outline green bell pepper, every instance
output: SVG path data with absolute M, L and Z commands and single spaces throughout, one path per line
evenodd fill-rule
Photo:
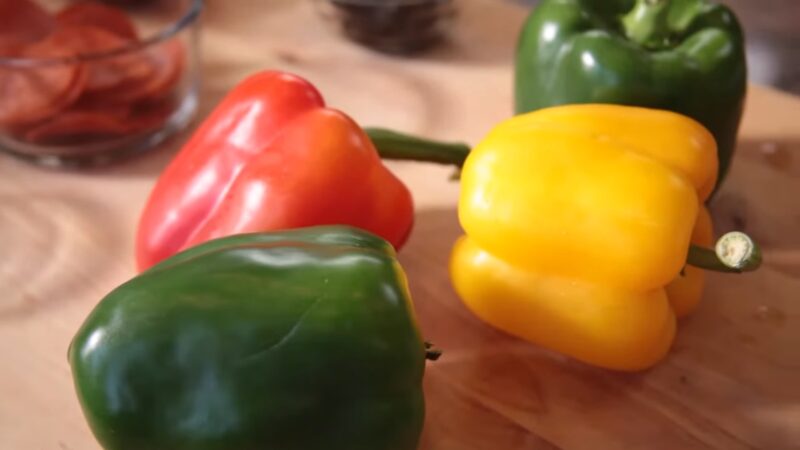
M 175 255 L 115 289 L 96 306 L 73 339 L 69 354 L 76 390 L 88 423 L 106 450 L 359 450 L 415 450 L 425 416 L 422 381 L 426 358 L 436 356 L 420 338 L 404 274 L 389 243 L 371 234 L 348 227 L 317 227 L 282 232 L 233 236 L 211 241 Z
M 710 130 L 717 140 L 720 165 L 718 186 L 726 173 L 733 154 L 746 91 L 747 75 L 743 32 L 734 14 L 726 7 L 707 0 L 543 0 L 530 15 L 519 38 L 515 82 L 516 113 L 522 113 L 546 107 L 570 103 L 611 103 L 671 110 L 693 118 Z

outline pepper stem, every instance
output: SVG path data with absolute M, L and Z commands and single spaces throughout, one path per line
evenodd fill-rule
M 670 0 L 636 0 L 634 8 L 627 14 L 622 17 L 621 21 L 626 35 L 630 40 L 639 44 L 649 49 L 656 49 L 668 47 L 669 43 L 670 32 L 667 19 L 669 12 Z
M 372 141 L 381 157 L 385 159 L 422 161 L 456 166 L 460 168 L 466 159 L 471 147 L 463 143 L 445 143 L 396 132 L 391 130 L 378 128 L 366 128 L 365 131 Z
M 441 349 L 435 348 L 433 344 L 429 342 L 425 342 L 426 356 L 425 355 L 426 360 L 435 361 L 441 357 L 442 353 Z
M 751 238 L 742 232 L 734 231 L 724 235 L 716 242 L 715 250 L 691 245 L 686 263 L 702 269 L 730 273 L 741 273 L 755 270 L 761 265 L 762 259 L 759 247 Z

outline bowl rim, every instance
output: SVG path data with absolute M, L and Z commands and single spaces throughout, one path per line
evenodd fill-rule
M 119 47 L 99 52 L 95 52 L 72 56 L 39 58 L 24 57 L 6 57 L 0 56 L 0 67 L 9 68 L 27 68 L 80 63 L 100 60 L 136 52 L 140 50 L 163 42 L 173 37 L 197 21 L 204 7 L 204 0 L 190 0 L 186 10 L 179 18 L 155 33 L 139 41 L 127 43 Z

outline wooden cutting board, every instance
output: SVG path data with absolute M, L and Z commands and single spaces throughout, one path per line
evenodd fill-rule
M 450 246 L 460 233 L 455 210 L 458 184 L 448 181 L 449 169 L 412 163 L 390 165 L 412 187 L 417 204 L 416 231 L 400 256 L 410 278 L 412 292 L 425 336 L 446 350 L 442 360 L 430 365 L 426 377 L 428 412 L 422 447 L 427 450 L 608 449 L 800 449 L 800 121 L 800 100 L 755 86 L 750 93 L 738 154 L 730 176 L 712 206 L 718 232 L 739 227 L 754 236 L 764 247 L 765 265 L 758 273 L 744 276 L 712 276 L 700 311 L 681 323 L 675 347 L 664 363 L 644 374 L 620 374 L 587 367 L 495 331 L 472 317 L 452 292 L 446 269 Z M 82 172 L 46 170 L 0 156 L 0 448 L 7 450 L 97 450 L 74 395 L 66 355 L 69 340 L 91 308 L 108 291 L 133 275 L 132 238 L 139 211 L 158 173 L 182 141 L 183 137 L 162 149 L 111 168 Z M 527 12 L 521 6 L 496 0 L 464 0 L 448 45 L 414 59 L 384 57 L 344 41 L 316 15 L 311 2 L 292 0 L 240 0 L 210 2 L 205 17 L 202 116 L 244 75 L 265 68 L 278 68 L 304 75 L 319 87 L 331 105 L 350 114 L 364 125 L 384 125 L 433 137 L 474 142 L 511 112 L 511 61 L 516 34 Z

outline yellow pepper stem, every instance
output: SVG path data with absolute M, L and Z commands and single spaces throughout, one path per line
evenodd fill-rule
M 760 248 L 751 238 L 742 232 L 734 231 L 723 235 L 717 242 L 714 250 L 692 245 L 687 256 L 687 264 L 707 270 L 730 273 L 741 273 L 755 270 L 761 265 L 762 259 Z

